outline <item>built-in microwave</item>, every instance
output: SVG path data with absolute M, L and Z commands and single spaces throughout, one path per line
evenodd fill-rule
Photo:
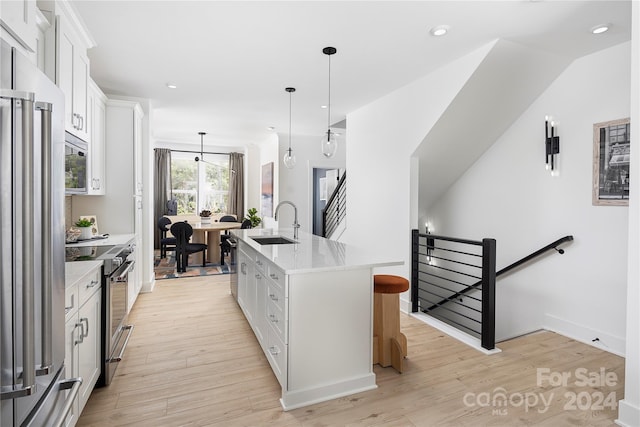
M 65 194 L 87 194 L 87 168 L 88 160 L 87 143 L 84 141 L 65 131 Z

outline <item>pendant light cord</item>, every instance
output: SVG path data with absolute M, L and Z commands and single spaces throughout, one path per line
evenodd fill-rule
M 291 154 L 291 133 L 292 113 L 292 92 L 294 91 L 289 91 L 290 99 L 289 119 L 289 157 Z
M 328 106 L 327 104 L 328 112 L 328 119 L 327 123 L 328 133 L 330 132 L 330 123 L 331 101 L 331 55 L 328 55 L 329 59 L 328 72 Z

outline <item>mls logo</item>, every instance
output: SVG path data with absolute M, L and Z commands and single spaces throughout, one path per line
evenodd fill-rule
M 492 409 L 492 415 L 505 416 L 509 413 L 508 412 L 506 408 L 501 408 L 499 409 Z

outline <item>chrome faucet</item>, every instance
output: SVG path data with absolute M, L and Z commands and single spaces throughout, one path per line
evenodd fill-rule
M 293 207 L 294 211 L 294 221 L 293 225 L 294 231 L 294 239 L 298 239 L 298 229 L 300 228 L 300 224 L 298 222 L 298 213 L 297 208 L 294 203 L 293 203 L 289 201 L 282 201 L 276 206 L 274 218 L 277 222 L 278 218 L 278 212 L 281 206 L 285 204 L 291 205 Z

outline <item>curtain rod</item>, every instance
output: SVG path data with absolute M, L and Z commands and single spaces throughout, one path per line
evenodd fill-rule
M 170 151 L 175 152 L 191 153 L 198 154 L 212 154 L 223 155 L 227 155 L 232 154 L 229 152 L 225 153 L 221 152 L 211 152 L 205 151 L 201 153 L 200 151 L 184 150 L 169 149 Z

